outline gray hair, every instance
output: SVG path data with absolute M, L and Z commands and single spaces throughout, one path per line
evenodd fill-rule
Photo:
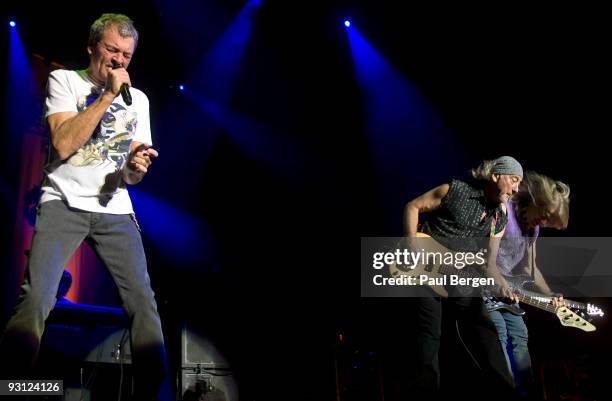
M 484 160 L 478 167 L 471 169 L 471 173 L 474 179 L 479 180 L 486 180 L 484 181 L 490 180 L 493 174 L 493 170 L 495 165 L 495 160 Z
M 121 37 L 125 38 L 130 37 L 134 39 L 134 44 L 136 47 L 138 40 L 138 33 L 134 26 L 133 21 L 125 15 L 121 14 L 105 13 L 91 25 L 88 43 L 89 46 L 94 46 L 99 42 L 104 32 L 111 27 L 116 27 Z

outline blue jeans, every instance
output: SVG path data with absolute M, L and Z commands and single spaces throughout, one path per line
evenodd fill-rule
M 89 238 L 94 248 L 109 270 L 117 287 L 130 322 L 130 331 L 136 390 L 139 394 L 138 399 L 148 400 L 169 399 L 171 392 L 161 324 L 147 269 L 147 265 L 139 229 L 135 220 L 131 215 L 117 215 L 89 212 L 73 209 L 62 201 L 55 200 L 43 203 L 39 206 L 26 274 L 14 312 L 5 330 L 0 347 L 0 356 L 7 374 L 15 378 L 26 375 L 36 360 L 46 320 L 55 303 L 57 291 L 64 268 L 68 260 L 84 239 Z
M 531 366 L 531 361 L 528 348 L 528 330 L 522 317 L 513 314 L 506 311 L 491 311 L 490 315 L 496 327 L 500 341 L 504 350 L 508 364 L 513 373 L 517 391 L 524 393 L 529 393 L 533 384 L 533 378 Z

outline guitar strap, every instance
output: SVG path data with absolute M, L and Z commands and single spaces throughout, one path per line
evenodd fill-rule
M 499 213 L 499 211 L 497 211 L 496 210 L 495 215 L 491 222 L 490 232 L 490 236 L 491 238 L 495 236 L 496 232 L 496 226 L 500 216 Z
M 530 272 L 531 280 L 535 281 L 535 251 L 534 253 L 535 247 L 535 237 L 534 240 L 529 242 L 529 247 L 531 248 L 530 263 L 531 264 L 530 268 Z

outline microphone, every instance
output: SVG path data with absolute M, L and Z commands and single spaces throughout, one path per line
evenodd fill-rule
M 128 106 L 132 104 L 132 98 L 129 90 L 129 86 L 125 83 L 123 83 L 120 89 L 120 92 L 124 102 Z M 115 60 L 112 60 L 113 69 L 116 69 L 121 67 L 119 63 Z

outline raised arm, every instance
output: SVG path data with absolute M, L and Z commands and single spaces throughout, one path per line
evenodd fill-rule
M 52 114 L 47 117 L 47 121 L 50 131 L 51 144 L 57 153 L 61 160 L 67 159 L 86 143 L 93 133 L 104 114 L 119 92 L 121 85 L 125 82 L 129 83 L 129 77 L 124 69 L 119 70 L 110 70 L 107 80 L 106 90 L 90 105 L 84 110 L 80 112 L 72 111 L 63 111 Z M 54 84 L 50 81 L 50 85 Z

